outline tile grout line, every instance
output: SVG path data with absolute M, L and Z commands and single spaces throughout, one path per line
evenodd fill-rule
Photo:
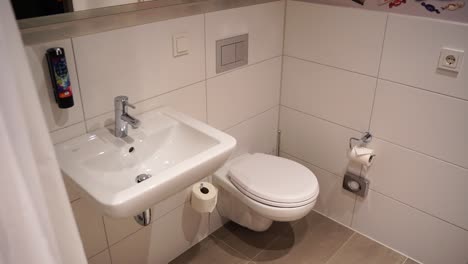
M 383 196 L 396 202 L 409 207 L 426 215 L 437 219 L 455 227 L 461 229 L 465 231 L 468 231 L 468 229 L 460 226 L 456 224 L 452 223 L 447 220 L 443 219 L 438 216 L 432 214 L 407 203 L 403 201 L 401 201 L 397 199 L 372 188 L 369 189 Z M 282 151 L 282 152 L 303 162 L 309 164 L 327 172 L 338 177 L 343 178 L 335 173 L 323 168 L 303 159 L 284 151 Z M 354 218 L 354 213 L 353 213 L 352 218 L 351 225 L 348 227 L 352 227 L 353 222 Z M 355 201 L 357 201 L 358 196 L 355 196 Z M 355 209 L 356 203 L 353 208 L 353 212 L 354 212 L 354 207 Z
M 102 221 L 105 235 L 106 239 L 107 249 L 109 251 L 110 263 L 111 264 L 112 264 L 113 260 L 112 262 L 112 257 L 110 253 L 110 246 L 109 241 L 108 234 L 104 218 L 104 216 L 101 216 Z
M 373 137 L 375 138 L 388 143 L 399 147 L 416 153 L 430 158 L 434 159 L 438 161 L 443 162 L 464 170 L 468 170 L 468 168 L 454 163 L 431 155 L 411 148 L 407 146 L 402 145 L 398 143 L 396 143 L 387 139 L 375 136 Z
M 328 173 L 332 174 L 337 177 L 342 178 L 344 177 L 342 176 L 341 176 L 335 173 L 336 172 L 329 171 L 329 170 L 316 165 L 315 164 L 303 159 L 291 154 L 290 153 L 285 151 L 281 151 L 281 152 L 286 154 L 305 163 L 307 163 L 311 165 L 327 172 Z
M 110 250 L 107 248 L 104 249 L 93 255 L 89 257 L 84 256 L 88 259 L 86 260 L 89 260 L 94 257 L 95 257 L 100 254 L 106 251 L 106 250 Z M 109 255 L 110 257 L 110 252 Z
M 378 87 L 379 79 L 382 63 L 382 61 L 386 39 L 386 35 L 388 28 L 387 29 L 388 19 L 389 17 L 387 13 L 384 29 L 383 39 L 382 42 L 380 55 L 379 60 L 379 64 L 377 73 L 377 77 L 375 81 L 375 85 L 372 103 L 371 110 L 369 118 L 368 127 L 367 131 L 370 131 L 373 116 L 374 112 L 375 103 Z M 353 213 L 354 215 L 354 210 Z
M 267 61 L 282 57 L 282 54 L 278 54 L 280 55 L 275 55 L 262 60 L 238 67 L 231 70 L 226 71 L 218 74 L 213 75 L 215 76 L 209 77 L 207 75 L 207 81 L 218 77 L 221 76 L 226 75 L 230 73 L 236 72 L 236 71 L 248 68 L 262 63 Z
M 367 74 L 362 73 L 339 67 L 310 60 L 298 57 L 291 55 L 283 54 L 284 57 L 287 57 L 299 60 L 306 62 L 315 64 L 331 68 L 348 72 L 372 78 L 379 80 L 382 80 L 398 84 L 409 87 L 415 89 L 435 94 L 446 97 L 463 101 L 468 102 L 468 99 L 452 95 L 446 94 L 439 92 L 426 89 L 408 84 L 407 84 L 393 80 L 385 79 L 387 78 L 382 78 L 379 76 L 374 76 Z
M 310 116 L 315 118 L 341 127 L 344 128 L 355 131 L 355 132 L 364 133 L 364 132 L 341 124 L 333 121 L 331 121 L 322 117 L 317 116 L 292 107 L 285 105 L 282 104 L 279 106 L 287 108 L 294 111 L 301 113 L 305 115 Z
M 218 129 L 224 132 L 226 132 L 228 130 L 232 129 L 237 126 L 242 124 L 255 118 L 263 114 L 264 114 L 269 111 L 275 109 L 273 108 L 278 107 L 278 105 L 275 105 L 271 107 L 252 116 L 246 119 L 234 124 L 234 125 L 227 127 L 229 128 L 222 129 Z
M 205 120 L 206 124 L 210 123 L 208 121 L 208 89 L 207 70 L 207 43 L 206 24 L 206 14 L 207 13 L 203 14 L 204 22 L 204 49 L 205 53 L 204 56 L 205 80 L 204 78 L 205 86 Z
M 431 90 L 426 89 L 419 87 L 411 85 L 396 81 L 378 77 L 377 79 L 397 84 L 408 87 L 414 89 L 424 92 L 429 92 L 427 93 L 438 95 L 443 97 L 447 97 L 451 99 L 458 100 L 465 102 L 468 102 L 468 99 L 443 93 Z
M 132 104 L 136 104 L 143 103 L 150 100 L 155 99 L 158 97 L 169 94 L 173 92 L 179 91 L 183 89 L 187 88 L 194 85 L 199 84 L 205 81 L 205 80 L 201 79 L 203 80 L 199 80 L 193 83 L 188 84 L 174 89 L 169 91 L 164 92 L 160 94 L 143 99 L 139 101 L 136 101 Z M 90 121 L 90 120 L 101 117 L 105 115 L 110 114 L 114 112 L 114 110 L 111 110 L 104 112 L 86 119 L 85 117 L 84 122 Z M 159 105 L 161 106 L 156 106 L 155 108 L 161 107 L 164 105 Z M 151 111 L 151 109 L 146 111 L 145 112 Z
M 446 223 L 447 224 L 452 225 L 452 226 L 468 232 L 468 229 L 457 225 L 457 224 L 452 223 L 447 220 L 443 219 L 440 217 L 432 214 L 416 207 L 405 202 L 398 200 L 395 198 L 383 193 L 379 191 L 374 189 L 369 189 L 383 196 L 396 202 L 404 205 L 431 217 L 435 218 Z
M 248 68 L 249 66 L 253 66 L 261 63 L 281 57 L 281 55 L 277 56 L 276 56 L 245 66 L 240 68 L 236 68 L 235 70 L 220 74 L 210 78 L 199 80 L 193 83 L 188 84 L 166 92 L 138 101 L 135 102 L 135 104 L 142 103 L 152 99 L 154 99 L 163 95 L 166 95 L 173 92 L 181 90 L 190 86 L 204 82 L 207 87 L 207 81 L 209 80 L 225 74 L 231 73 L 236 71 L 236 70 Z M 101 117 L 107 114 L 109 114 L 113 112 L 113 110 L 110 110 L 103 113 L 93 116 L 89 118 L 85 118 L 83 122 L 87 123 L 86 122 L 96 118 Z M 56 131 L 62 129 L 62 128 L 58 129 L 53 131 Z M 81 123 L 80 121 L 76 124 Z
M 383 246 L 403 256 L 408 258 L 408 256 L 404 253 L 389 246 L 389 245 L 382 243 L 384 242 L 379 241 L 360 231 L 352 227 L 348 226 L 347 226 L 328 216 L 321 212 L 314 210 L 313 211 L 323 216 L 340 225 L 343 226 L 348 229 L 371 240 L 378 244 Z
M 334 257 L 338 254 L 341 249 L 344 248 L 355 235 L 356 233 L 357 232 L 353 231 L 353 234 L 342 244 L 324 264 L 328 264 L 333 258 Z M 327 218 L 329 218 L 328 216 Z
M 283 56 L 302 61 L 319 65 L 327 67 L 352 73 L 364 76 L 371 78 L 378 78 L 378 76 L 375 76 L 347 69 L 320 62 L 315 61 L 307 59 L 294 56 L 293 55 L 283 54 Z
M 417 153 L 437 160 L 440 161 L 444 162 L 465 170 L 468 170 L 468 168 L 449 161 L 433 156 L 430 154 L 414 149 L 411 148 L 407 146 L 404 146 L 400 144 L 381 137 L 375 136 L 373 137 L 375 138 L 386 142 L 400 147 Z M 363 132 L 332 121 L 308 113 L 291 107 L 286 105 L 280 105 L 280 107 L 288 108 L 289 109 L 308 116 L 324 121 L 328 123 L 332 124 L 351 130 L 361 133 L 363 133 Z
M 77 67 L 77 63 L 74 44 L 73 38 L 69 38 L 71 44 L 74 62 L 74 65 L 76 74 L 77 82 L 80 92 L 80 101 L 82 110 L 83 120 L 86 133 L 87 131 L 88 133 L 88 128 L 86 123 L 85 120 L 85 113 L 84 104 L 81 86 L 80 83 L 78 65 Z
M 253 259 L 247 256 L 241 252 L 237 250 L 231 246 L 222 239 L 217 238 L 213 235 L 210 234 L 209 236 L 211 236 L 216 240 L 217 240 L 222 243 L 226 246 L 228 247 L 235 252 L 239 254 L 243 257 L 245 257 L 248 262 L 253 261 Z
M 49 134 L 52 133 L 58 132 L 65 129 L 69 128 L 73 126 L 78 125 L 82 123 L 85 123 L 85 121 L 83 120 L 81 121 L 67 125 L 53 130 L 48 130 Z M 84 124 L 85 125 L 85 129 L 86 129 L 86 125 Z
M 283 39 L 281 57 L 280 88 L 279 98 L 278 105 L 278 116 L 276 134 L 277 139 L 276 146 L 276 154 L 277 152 L 279 156 L 280 154 L 280 144 L 281 140 L 280 127 L 281 121 L 280 108 L 283 89 L 284 63 L 284 54 L 286 38 L 287 9 L 288 5 L 288 0 L 284 0 L 284 6 L 283 25 Z

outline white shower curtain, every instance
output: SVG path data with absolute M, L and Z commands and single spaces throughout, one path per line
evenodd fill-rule
M 86 260 L 78 232 L 66 194 L 53 149 L 38 100 L 36 89 L 26 58 L 23 46 L 9 0 L 0 0 L 0 176 L 0 264 L 85 264 Z

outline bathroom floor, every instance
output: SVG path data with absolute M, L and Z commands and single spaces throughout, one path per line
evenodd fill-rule
M 270 229 L 262 233 L 257 233 L 230 222 L 171 262 L 171 264 L 182 263 L 198 263 L 202 264 L 215 263 L 229 264 L 240 263 L 245 264 L 268 263 L 303 264 L 307 263 L 348 264 L 417 264 L 414 261 L 343 226 L 315 212 L 311 212 L 307 217 L 292 223 L 274 223 Z

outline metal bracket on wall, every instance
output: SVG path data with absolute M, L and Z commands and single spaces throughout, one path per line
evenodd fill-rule
M 281 130 L 278 130 L 277 133 L 277 139 L 276 150 L 276 154 L 279 158 L 280 154 L 280 150 L 281 136 Z

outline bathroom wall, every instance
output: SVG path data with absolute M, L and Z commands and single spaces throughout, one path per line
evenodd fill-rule
M 466 193 L 468 186 L 468 101 L 468 67 L 466 63 L 458 75 L 436 69 L 441 46 L 468 51 L 468 25 L 438 20 L 350 8 L 323 5 L 298 1 L 287 1 L 280 114 L 280 128 L 282 132 L 281 149 L 283 156 L 297 160 L 307 166 L 317 175 L 320 185 L 320 194 L 316 210 L 327 216 L 424 263 L 433 264 L 442 263 L 465 264 L 468 259 L 468 197 Z M 368 172 L 361 171 L 371 182 L 367 198 L 358 198 L 342 189 L 342 178 L 348 167 L 356 172 L 356 166 L 347 162 L 348 138 L 359 137 L 364 131 L 370 131 L 375 137 L 370 145 L 377 153 L 376 161 Z
M 38 88 L 38 92 L 53 142 L 58 143 L 113 123 L 113 97 L 119 95 L 127 95 L 137 108 L 130 113 L 136 114 L 162 106 L 167 105 L 229 133 L 237 139 L 238 145 L 233 157 L 246 152 L 275 152 L 281 78 L 284 11 L 285 1 L 271 1 L 273 2 L 191 16 L 88 35 L 27 46 L 26 50 Z M 166 263 L 205 237 L 224 222 L 216 212 L 211 215 L 202 215 L 193 211 L 187 202 L 188 190 L 183 191 L 154 206 L 153 211 L 154 223 L 144 228 L 135 223 L 133 219 L 113 219 L 102 215 L 67 181 L 71 205 L 75 214 L 85 251 L 90 263 L 97 264 L 111 263 Z M 65 110 L 58 108 L 53 99 L 44 55 L 46 49 L 55 46 L 63 47 L 67 56 L 76 106 Z M 219 39 L 249 33 L 249 64 L 241 68 L 220 74 L 215 74 L 215 41 Z M 186 33 L 190 40 L 190 50 L 188 55 L 177 57 L 172 56 L 172 35 Z

